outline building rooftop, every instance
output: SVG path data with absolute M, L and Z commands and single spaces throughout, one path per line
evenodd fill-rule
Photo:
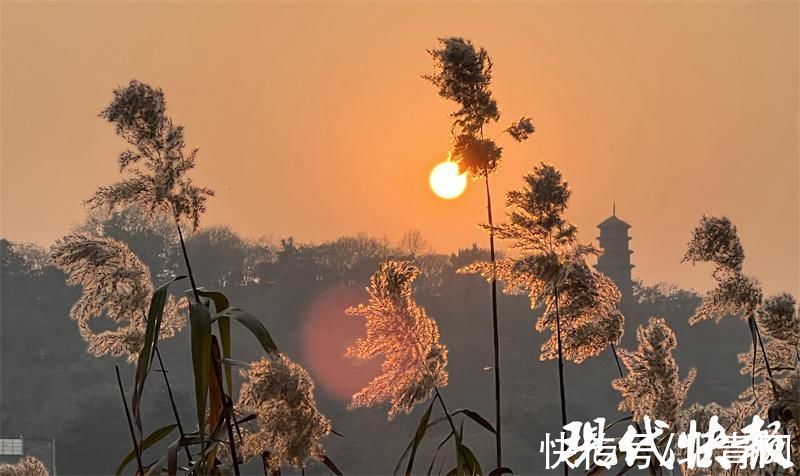
M 612 210 L 612 215 L 597 225 L 599 229 L 616 228 L 628 229 L 632 227 L 626 222 L 620 219 L 616 215 L 616 208 L 614 203 Z

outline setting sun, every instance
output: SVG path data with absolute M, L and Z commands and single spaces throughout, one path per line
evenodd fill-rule
M 431 172 L 429 179 L 430 185 L 435 194 L 444 199 L 453 199 L 461 195 L 466 188 L 467 180 L 466 174 L 459 174 L 458 165 L 450 161 L 445 161 L 435 166 Z

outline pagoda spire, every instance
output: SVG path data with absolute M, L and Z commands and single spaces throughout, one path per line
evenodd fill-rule
M 621 292 L 623 304 L 631 303 L 633 299 L 633 285 L 631 271 L 634 266 L 631 262 L 631 251 L 629 247 L 630 238 L 628 231 L 631 227 L 630 225 L 616 216 L 616 203 L 612 201 L 612 216 L 608 218 L 599 224 L 600 234 L 598 238 L 599 244 L 603 251 L 599 256 L 595 268 L 613 280 Z

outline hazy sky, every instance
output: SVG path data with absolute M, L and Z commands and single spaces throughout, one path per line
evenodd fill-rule
M 82 204 L 98 186 L 118 179 L 116 157 L 125 145 L 97 114 L 110 100 L 112 89 L 136 78 L 165 89 L 169 113 L 187 128 L 187 143 L 200 149 L 196 180 L 217 189 L 204 224 L 226 224 L 252 238 L 266 233 L 319 241 L 361 231 L 395 240 L 407 229 L 419 229 L 438 251 L 448 252 L 486 239 L 475 225 L 486 218 L 482 184 L 472 182 L 463 197 L 447 202 L 431 194 L 426 179 L 431 167 L 446 157 L 451 109 L 419 75 L 432 71 L 426 51 L 440 36 L 459 35 L 487 48 L 495 62 L 494 92 L 504 115 L 498 130 L 523 114 L 533 116 L 538 131 L 527 144 L 506 143 L 503 166 L 493 180 L 497 216 L 503 216 L 502 198 L 534 163 L 545 160 L 560 168 L 573 189 L 570 215 L 587 241 L 597 236 L 596 224 L 609 215 L 616 200 L 618 215 L 632 224 L 634 275 L 648 282 L 663 280 L 706 290 L 710 270 L 679 263 L 690 231 L 702 214 L 726 214 L 737 224 L 748 255 L 746 271 L 760 278 L 768 291 L 799 291 L 798 120 L 798 6 L 797 2 L 458 3 L 42 3 L 2 1 L 2 209 L 0 235 L 16 240 L 49 243 L 83 220 Z

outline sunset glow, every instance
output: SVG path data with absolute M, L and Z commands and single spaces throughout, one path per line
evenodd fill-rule
M 429 179 L 430 186 L 434 193 L 438 196 L 445 199 L 454 199 L 461 195 L 465 190 L 467 183 L 467 179 L 466 174 L 459 174 L 458 165 L 450 161 L 445 161 L 435 166 L 432 170 Z
M 800 0 L 754 1 L 305 1 L 0 1 L 0 476 L 163 474 L 180 476 L 250 475 L 524 474 L 562 476 L 630 471 L 675 475 L 800 474 L 800 41 Z

